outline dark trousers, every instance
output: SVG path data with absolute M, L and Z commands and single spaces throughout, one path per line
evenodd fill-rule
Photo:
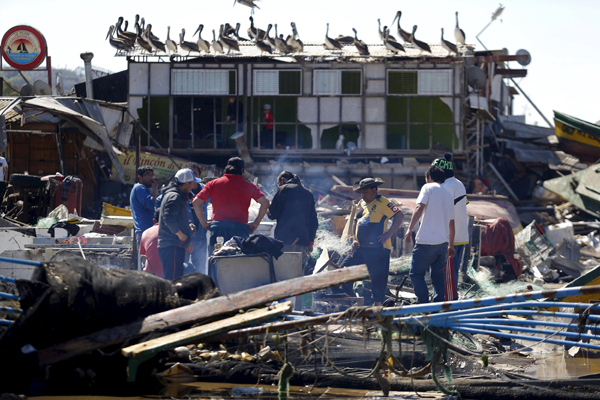
M 272 149 L 273 147 L 273 128 L 269 129 L 265 127 L 265 128 L 262 129 L 260 139 L 261 143 L 260 144 L 260 148 L 267 149 Z
M 183 276 L 184 268 L 185 251 L 182 247 L 174 246 L 163 248 L 159 248 L 159 257 L 163 265 L 164 278 L 172 281 Z
M 370 275 L 372 293 L 372 302 L 365 298 L 365 304 L 370 304 L 373 302 L 384 302 L 389 272 L 390 258 L 391 250 L 381 247 L 372 248 L 364 247 L 359 247 L 353 255 L 346 261 L 345 266 L 349 266 L 362 264 L 366 264 Z M 351 288 L 353 286 L 349 284 Z

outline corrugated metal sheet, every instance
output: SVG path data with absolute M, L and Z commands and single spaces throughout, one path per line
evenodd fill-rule
M 406 51 L 395 54 L 387 49 L 383 44 L 368 44 L 370 56 L 361 56 L 354 45 L 346 45 L 340 50 L 333 51 L 326 48 L 323 43 L 305 43 L 303 52 L 290 53 L 286 54 L 275 51 L 271 54 L 264 53 L 251 42 L 239 42 L 240 52 L 234 51 L 229 54 L 215 54 L 211 47 L 211 53 L 197 52 L 192 52 L 188 54 L 180 49 L 178 53 L 174 54 L 159 52 L 150 53 L 138 46 L 130 51 L 117 51 L 116 56 L 129 57 L 161 58 L 172 57 L 177 61 L 199 58 L 224 60 L 229 59 L 269 57 L 270 58 L 291 57 L 295 58 L 299 57 L 318 62 L 329 62 L 333 59 L 341 58 L 357 62 L 368 62 L 393 57 L 402 59 L 441 58 L 448 58 L 450 54 L 438 44 L 429 44 L 433 53 L 423 53 L 410 44 L 403 44 Z

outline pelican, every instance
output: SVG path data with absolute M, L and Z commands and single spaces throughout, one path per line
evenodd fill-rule
M 238 41 L 248 41 L 251 39 L 244 38 L 239 36 L 239 30 L 241 26 L 240 22 L 236 23 L 235 33 L 234 34 Z
M 111 46 L 118 50 L 122 50 L 129 51 L 130 47 L 124 42 L 120 40 L 113 37 L 113 33 L 115 29 L 115 25 L 111 25 L 105 40 L 108 39 Z
M 352 44 L 356 41 L 355 40 L 354 37 L 346 35 L 338 35 L 338 37 L 334 39 L 336 40 L 343 45 Z
M 153 48 L 149 45 L 147 41 L 142 38 L 142 30 L 139 24 L 139 23 L 136 22 L 136 26 L 135 26 L 137 34 L 137 38 L 136 40 L 138 44 L 141 47 L 150 53 L 154 52 L 153 51 Z
M 325 45 L 328 49 L 333 50 L 341 50 L 342 46 L 337 40 L 333 39 L 328 36 L 329 28 L 329 23 L 327 23 L 327 29 L 325 37 Z
M 398 20 L 397 25 L 397 29 L 399 37 L 401 37 L 405 43 L 410 43 L 411 41 L 410 36 L 411 38 L 411 34 L 400 27 L 400 20 L 402 13 L 401 11 L 398 11 L 392 23 L 397 19 Z
M 125 36 L 128 40 L 135 41 L 136 35 L 135 33 L 129 32 L 127 30 L 128 25 L 128 21 L 124 21 L 124 26 L 125 24 L 124 30 L 121 30 L 121 25 L 123 22 L 123 17 L 119 17 L 119 21 L 117 27 L 118 32 L 120 36 Z
M 185 30 L 184 27 L 179 35 L 180 39 L 180 46 L 182 50 L 187 51 L 188 51 L 188 57 L 192 51 L 197 52 L 199 52 L 199 48 L 197 44 L 193 42 L 190 42 L 184 41 L 185 34 Z
M 384 44 L 387 49 L 395 53 L 399 52 L 400 51 L 405 52 L 404 48 L 401 44 L 394 40 L 391 40 L 389 34 L 389 29 L 385 29 L 385 31 Z
M 166 47 L 173 53 L 177 53 L 177 45 L 174 41 L 170 39 L 170 26 L 168 26 L 167 38 L 165 42 Z
M 255 39 L 260 38 L 263 40 L 265 32 L 264 30 L 255 27 L 254 24 L 254 20 L 252 16 L 250 16 L 249 19 L 252 25 L 248 28 L 247 32 L 250 37 Z
M 220 30 L 219 40 L 221 43 L 224 49 L 227 49 L 227 54 L 229 54 L 231 50 L 240 51 L 238 42 L 236 40 L 226 36 L 224 34 L 225 29 L 224 29 L 223 25 L 221 25 Z
M 216 40 L 216 34 L 214 29 L 212 30 L 213 34 L 212 46 L 216 53 L 224 53 L 222 44 L 220 41 Z
M 293 33 L 291 37 L 286 41 L 287 45 L 291 47 L 291 49 L 295 52 L 302 52 L 303 50 L 303 43 L 299 38 L 299 36 L 296 28 L 296 24 L 293 22 L 291 22 L 292 29 Z
M 165 53 L 166 53 L 166 49 L 164 44 L 160 40 L 156 39 L 155 40 L 156 36 L 152 35 L 151 28 L 152 30 L 152 24 L 148 24 L 146 30 L 146 37 L 150 46 L 156 50 L 157 51 L 159 50 Z
M 357 32 L 355 28 L 352 28 L 353 31 L 355 35 L 354 40 L 354 44 L 358 51 L 361 55 L 370 55 L 367 44 L 363 41 L 358 39 L 357 36 Z
M 382 40 L 385 40 L 385 36 L 387 32 L 387 34 L 388 40 L 393 42 L 397 42 L 396 38 L 393 36 L 389 34 L 389 30 L 387 26 L 384 26 L 383 29 L 384 35 L 384 39 Z
M 431 53 L 431 50 L 428 44 L 424 42 L 420 41 L 415 38 L 415 33 L 417 29 L 417 25 L 414 25 L 413 28 L 411 36 L 410 35 L 411 42 L 415 47 L 421 51 L 423 51 Z
M 234 0 L 234 5 L 233 3 L 234 7 L 236 3 L 249 7 L 253 9 L 256 8 L 261 9 L 253 2 L 257 0 Z
M 210 53 L 210 44 L 208 41 L 201 38 L 201 34 L 205 25 L 202 24 L 201 23 L 194 34 L 198 33 L 198 40 L 197 42 L 198 48 L 206 53 Z
M 116 39 L 120 40 L 125 43 L 128 47 L 133 47 L 135 43 L 135 38 L 132 38 L 127 36 L 123 34 L 121 29 L 121 25 L 123 22 L 123 17 L 119 17 L 118 21 L 115 26 L 114 34 L 116 35 Z
M 456 18 L 456 26 L 454 32 L 455 38 L 457 42 L 463 45 L 467 44 L 465 43 L 466 39 L 464 31 L 459 27 L 458 16 L 458 12 L 459 11 L 455 12 Z
M 235 34 L 235 30 L 229 23 L 225 23 L 223 31 L 223 35 L 227 37 L 229 37 Z
M 456 45 L 451 42 L 444 39 L 444 28 L 441 28 L 441 43 L 442 47 L 448 51 L 448 55 L 453 52 L 453 53 L 458 54 L 458 49 Z
M 273 26 L 272 24 L 268 24 L 267 29 L 264 36 L 263 37 L 263 41 L 269 45 L 270 45 L 272 49 L 275 49 L 275 45 L 274 41 L 269 35 L 271 30 Z
M 148 35 L 148 31 L 146 29 L 145 20 L 142 16 L 140 23 L 141 23 L 142 30 L 144 37 L 143 37 L 147 42 L 149 38 L 145 37 Z M 153 40 L 159 40 L 159 38 L 154 35 L 150 32 L 150 34 Z
M 289 53 L 291 49 L 289 47 L 286 43 L 287 42 L 283 39 L 283 35 L 279 36 L 278 33 L 278 28 L 277 24 L 274 25 L 275 29 L 275 36 L 274 41 L 275 47 L 279 52 L 284 53 Z
M 270 45 L 264 41 L 264 36 L 265 38 L 266 34 L 261 37 L 256 37 L 255 40 L 255 45 L 261 50 L 261 54 L 265 52 L 272 54 L 272 50 Z

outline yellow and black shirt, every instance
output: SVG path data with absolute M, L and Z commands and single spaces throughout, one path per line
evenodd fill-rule
M 356 226 L 355 237 L 361 247 L 381 247 L 382 245 L 377 239 L 381 235 L 388 231 L 388 219 L 400 212 L 400 207 L 393 203 L 382 195 L 377 195 L 375 199 L 367 205 L 364 200 L 360 200 L 357 205 Z M 392 249 L 391 240 L 388 240 L 382 246 L 387 249 Z M 359 212 L 362 208 L 362 213 Z

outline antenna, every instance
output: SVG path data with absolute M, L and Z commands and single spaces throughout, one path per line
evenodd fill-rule
M 21 87 L 20 92 L 21 96 L 27 97 L 32 96 L 34 95 L 35 91 L 34 87 L 33 86 L 29 84 L 26 84 Z
M 468 85 L 477 90 L 484 88 L 487 80 L 487 76 L 480 68 L 475 66 L 470 66 L 472 67 L 467 68 L 466 72 L 467 76 L 467 81 Z
M 34 89 L 35 95 L 52 95 L 52 90 L 50 86 L 44 81 L 40 80 L 36 80 L 33 85 Z
M 521 49 L 516 52 L 517 60 L 517 61 L 520 65 L 525 66 L 529 65 L 531 61 L 531 57 L 530 53 L 526 50 L 525 49 Z

